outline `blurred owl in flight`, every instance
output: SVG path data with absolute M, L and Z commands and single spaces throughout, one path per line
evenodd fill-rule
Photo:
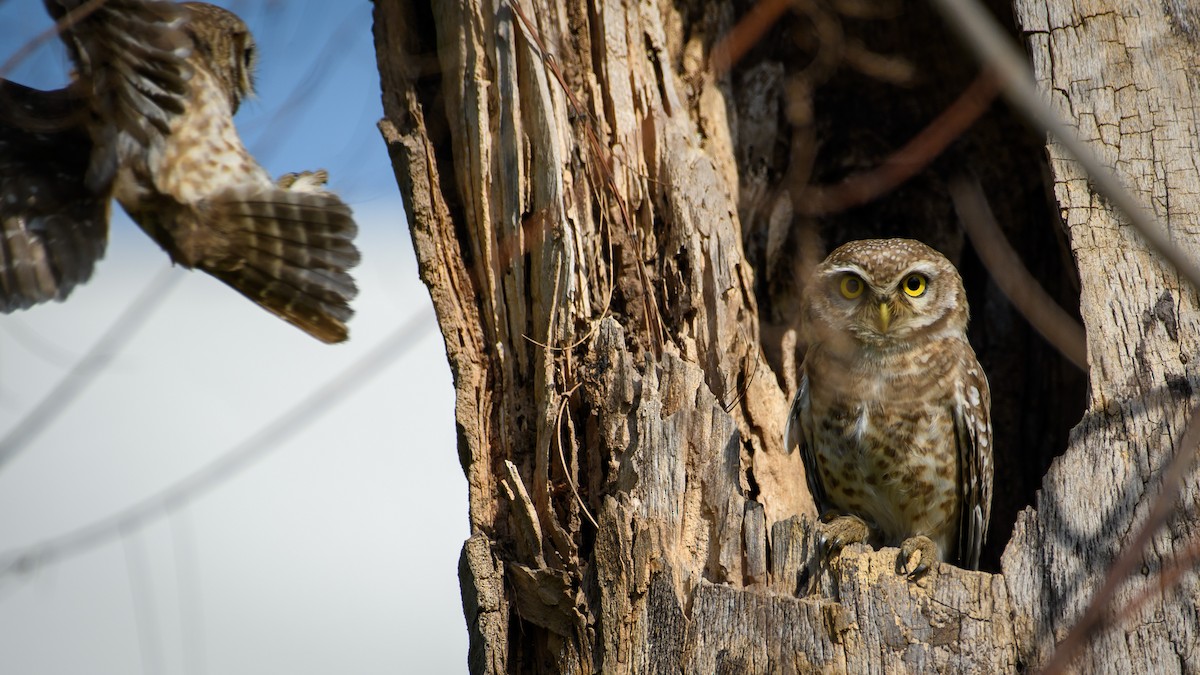
M 115 197 L 135 222 L 179 264 L 207 272 L 263 307 L 323 342 L 345 341 L 356 286 L 348 272 L 361 258 L 353 242 L 357 229 L 348 206 L 324 188 L 325 171 L 288 174 L 275 183 L 243 146 L 232 119 L 243 99 L 251 94 L 256 47 L 245 24 L 230 11 L 199 2 L 43 0 L 57 22 L 75 68 L 74 82 L 65 89 L 47 92 L 0 80 L 0 311 L 7 313 L 51 300 L 64 300 L 75 286 L 87 280 L 106 246 L 110 198 Z

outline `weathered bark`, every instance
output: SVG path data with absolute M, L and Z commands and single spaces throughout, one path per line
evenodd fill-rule
M 1014 603 L 1019 607 L 1017 632 L 1029 662 L 1041 662 L 1082 612 L 1111 561 L 1119 554 L 1158 493 L 1157 474 L 1182 436 L 1197 383 L 1198 326 L 1197 293 L 1153 255 L 1133 230 L 1090 190 L 1086 178 L 1055 142 L 1049 145 L 1055 192 L 1078 263 L 1091 373 L 1088 411 L 1073 433 L 1067 454 L 1049 471 L 1034 509 L 1021 515 L 1002 564 Z M 1028 39 L 1036 77 L 1060 113 L 1077 125 L 1079 134 L 1169 228 L 1175 243 L 1194 259 L 1200 256 L 1200 178 L 1195 159 L 1200 150 L 1197 9 L 1173 2 L 1036 2 L 1017 0 L 1017 17 Z M 1199 585 L 1190 574 L 1179 589 L 1165 592 L 1115 629 L 1102 633 L 1079 663 L 1082 672 L 1136 672 L 1152 665 L 1157 672 L 1194 672 L 1200 665 Z M 1113 612 L 1154 579 L 1163 562 L 1198 534 L 1196 476 L 1186 479 L 1179 513 L 1146 551 L 1141 576 L 1117 595 Z
M 381 125 L 401 187 L 423 279 L 430 289 L 455 379 L 460 458 L 468 478 L 472 535 L 460 567 L 472 672 L 783 672 L 1010 671 L 1044 661 L 1153 494 L 1151 477 L 1177 435 L 1191 389 L 1195 292 L 1180 287 L 1051 146 L 1055 192 L 1079 266 L 1091 364 L 1091 405 L 1034 507 L 1022 513 L 1000 568 L 999 553 L 1080 411 L 1079 378 L 1033 336 L 988 281 L 958 230 L 942 184 L 966 170 L 983 179 L 1006 232 L 1056 298 L 1075 303 L 1074 272 L 1057 246 L 1059 224 L 1043 190 L 1041 144 L 998 109 L 915 182 L 873 205 L 822 218 L 804 216 L 805 187 L 871 167 L 935 116 L 977 71 L 924 5 L 904 2 L 894 17 L 859 21 L 816 9 L 788 18 L 728 76 L 717 79 L 707 67 L 714 42 L 732 26 L 735 9 L 714 3 L 562 0 L 521 1 L 528 28 L 506 2 L 377 0 L 376 37 L 386 116 Z M 999 471 L 990 571 L 968 572 L 944 565 L 917 585 L 894 575 L 895 551 L 852 547 L 825 571 L 811 566 L 811 505 L 798 458 L 783 452 L 781 423 L 795 383 L 794 311 L 805 264 L 823 257 L 822 243 L 874 235 L 916 236 L 942 249 L 961 266 L 975 312 L 972 337 L 993 383 Z M 1153 63 L 1151 45 L 1193 62 L 1188 21 L 1145 4 L 1137 19 L 1089 11 L 1087 23 L 1018 1 L 1041 77 L 1174 226 L 1187 241 L 1197 177 L 1191 154 L 1190 85 L 1187 68 Z M 1139 663 L 1165 651 L 1195 658 L 1195 585 L 1105 637 L 1088 655 L 1093 669 Z M 1182 518 L 1157 541 L 1149 570 L 1194 528 Z M 1075 53 L 1102 37 L 1110 40 L 1091 62 Z M 1139 41 L 1126 52 L 1119 36 Z

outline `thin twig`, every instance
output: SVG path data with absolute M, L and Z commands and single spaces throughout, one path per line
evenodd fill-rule
M 599 529 L 598 524 L 583 501 L 565 459 L 562 441 L 561 425 L 568 399 L 581 385 L 577 384 L 561 396 L 555 424 L 556 428 L 556 443 L 561 464 L 568 483 L 582 512 L 595 529 Z
M 710 66 L 717 78 L 722 76 L 752 48 L 758 44 L 766 33 L 787 11 L 792 5 L 791 0 L 759 0 L 735 26 L 727 32 L 711 51 Z
M 798 209 L 806 215 L 815 216 L 837 213 L 868 202 L 894 189 L 924 169 L 989 109 L 998 91 L 997 79 L 985 69 L 962 93 L 959 97 L 918 134 L 876 168 L 848 177 L 839 184 L 827 187 L 816 186 L 808 187 L 795 202 Z
M 0 325 L 0 330 L 6 333 L 21 347 L 34 356 L 51 365 L 64 370 L 68 369 L 81 358 L 79 354 L 61 346 L 55 341 L 28 326 L 23 321 L 11 316 Z
M 756 376 L 760 362 L 760 358 L 753 358 L 754 368 L 750 372 L 743 386 L 737 390 L 735 398 L 727 404 L 721 405 L 724 412 L 728 414 L 741 402 L 747 393 Z M 752 353 L 753 356 L 757 357 L 757 353 Z
M 604 237 L 608 247 L 607 288 L 603 307 L 597 316 L 590 320 L 591 325 L 587 333 L 576 341 L 565 346 L 559 346 L 543 343 L 523 332 L 522 337 L 529 342 L 549 351 L 568 354 L 580 345 L 590 342 L 598 331 L 603 320 L 609 313 L 615 288 L 615 262 L 612 247 L 611 231 Z M 608 231 L 608 217 L 601 212 L 599 219 L 606 232 Z
M 163 653 L 162 639 L 159 628 L 162 622 L 158 619 L 156 610 L 157 604 L 145 550 L 137 539 L 137 534 L 132 532 L 122 532 L 121 536 L 124 552 L 125 566 L 134 614 L 137 639 L 140 654 L 141 672 L 145 674 L 165 672 L 165 661 Z
M 983 6 L 974 0 L 930 0 L 949 22 L 958 29 L 964 41 L 997 76 L 1003 92 L 1013 106 L 1037 127 L 1051 134 L 1083 168 L 1095 190 L 1115 206 L 1142 235 L 1150 246 L 1180 272 L 1195 288 L 1200 289 L 1200 266 L 1175 246 L 1166 230 L 1152 213 L 1141 204 L 1108 167 L 1101 162 L 1091 150 L 1043 99 L 1030 74 L 1026 61 L 1007 35 Z
M 978 180 L 964 178 L 951 183 L 950 190 L 959 218 L 984 266 L 1008 299 L 1035 329 L 1064 356 L 1083 372 L 1088 372 L 1086 338 L 1082 325 L 1062 309 L 1029 272 L 996 223 Z
M 1170 565 L 1161 569 L 1153 583 L 1149 584 L 1118 611 L 1113 619 L 1114 623 L 1122 622 L 1152 598 L 1156 596 L 1163 596 L 1177 585 L 1184 575 L 1195 570 L 1200 560 L 1200 538 L 1196 538 L 1180 553 L 1172 557 L 1169 561 Z
M 1044 101 L 1020 52 L 986 9 L 974 0 L 930 0 L 959 34 L 963 40 L 1000 79 L 1002 89 L 1011 104 L 1033 124 L 1051 134 L 1083 168 L 1093 187 L 1124 215 L 1150 246 L 1196 288 L 1200 290 L 1200 266 L 1175 246 L 1160 223 L 1095 155 Z M 1083 645 L 1106 624 L 1109 617 L 1107 608 L 1117 589 L 1138 565 L 1146 546 L 1174 509 L 1184 474 L 1191 468 L 1200 436 L 1200 408 L 1192 415 L 1182 440 L 1162 476 L 1160 493 L 1152 505 L 1149 514 L 1131 543 L 1125 546 L 1082 616 L 1062 641 L 1043 670 L 1046 674 L 1063 672 Z
M 184 675 L 200 675 L 205 672 L 205 646 L 202 585 L 199 572 L 198 555 L 196 548 L 196 535 L 187 509 L 180 509 L 171 515 L 169 522 L 171 536 L 182 647 L 182 658 Z
M 660 312 L 653 298 L 653 290 L 641 251 L 641 239 L 638 235 L 626 203 L 622 196 L 614 174 L 596 132 L 589 113 L 568 85 L 565 77 L 553 56 L 547 49 L 539 34 L 516 0 L 508 0 L 508 4 L 521 27 L 525 37 L 538 51 L 544 65 L 553 75 L 567 99 L 571 115 L 586 120 L 583 127 L 588 148 L 597 168 L 617 205 L 627 234 L 634 243 L 638 244 L 631 253 L 634 259 L 642 292 L 642 307 L 643 319 L 655 356 L 661 356 L 665 338 L 665 331 Z
M 433 328 L 435 324 L 426 309 L 405 321 L 380 343 L 320 387 L 311 392 L 297 404 L 269 422 L 212 462 L 161 491 L 118 513 L 67 533 L 21 549 L 0 553 L 0 575 L 21 571 L 62 558 L 88 551 L 125 533 L 133 532 L 154 520 L 195 500 L 273 451 L 327 413 L 336 403 L 368 383 Z
M 68 407 L 109 363 L 120 350 L 145 323 L 184 275 L 169 265 L 162 268 L 105 332 L 53 389 L 0 440 L 0 468 L 26 447 Z
M 1041 673 L 1046 674 L 1065 672 L 1072 659 L 1088 641 L 1113 620 L 1107 609 L 1118 589 L 1131 574 L 1140 567 L 1143 554 L 1151 540 L 1173 512 L 1181 487 L 1183 478 L 1191 469 L 1200 440 L 1200 406 L 1191 416 L 1183 436 L 1161 478 L 1161 491 L 1151 506 L 1149 514 L 1132 540 L 1124 545 L 1120 554 L 1109 570 L 1100 589 L 1094 595 L 1084 613 L 1061 642 Z
M 288 116 L 295 117 L 307 109 L 306 102 L 313 100 L 320 86 L 329 82 L 328 73 L 348 57 L 350 53 L 343 45 L 350 44 L 353 32 L 359 28 L 358 17 L 351 13 L 347 15 L 338 29 L 332 33 L 322 48 L 303 70 L 304 77 L 290 89 L 287 99 L 275 108 L 276 112 L 268 117 L 258 118 L 257 123 L 268 123 L 266 131 L 259 133 L 253 142 L 254 154 L 260 163 L 266 163 L 266 159 L 274 155 L 282 144 L 291 139 L 296 130 L 296 124 L 288 122 Z M 248 131 L 253 130 L 255 124 L 246 125 Z
M 5 77 L 21 62 L 47 41 L 68 30 L 103 6 L 109 0 L 88 0 L 76 9 L 68 12 L 52 26 L 28 41 L 0 66 L 0 79 Z

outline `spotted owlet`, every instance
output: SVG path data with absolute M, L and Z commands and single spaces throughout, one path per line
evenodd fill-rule
M 976 570 L 989 522 L 993 475 L 989 385 L 966 336 L 969 311 L 961 278 L 951 263 L 937 251 L 913 239 L 855 240 L 836 249 L 816 268 L 804 294 L 802 321 L 807 347 L 799 389 L 790 409 L 785 441 L 789 450 L 798 446 L 806 470 L 808 485 L 822 517 L 821 533 L 823 554 L 832 555 L 848 543 L 901 546 L 897 569 L 915 578 L 923 574 L 938 560 Z
M 7 82 L 0 83 L 0 308 L 9 312 L 48 300 L 65 298 L 73 286 L 86 280 L 105 247 L 109 197 L 115 197 L 130 215 L 178 264 L 207 272 L 282 318 L 326 343 L 344 341 L 356 287 L 348 272 L 359 260 L 351 211 L 338 197 L 324 190 L 325 172 L 289 174 L 276 183 L 244 148 L 232 119 L 242 100 L 251 94 L 256 47 L 245 24 L 233 13 L 204 3 L 109 0 L 101 5 L 80 0 L 44 0 L 53 18 L 66 23 L 62 36 L 76 69 L 74 81 L 65 91 L 41 92 Z

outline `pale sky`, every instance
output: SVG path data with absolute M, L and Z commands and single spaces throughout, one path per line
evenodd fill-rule
M 298 434 L 186 506 L 159 513 L 143 527 L 116 535 L 94 549 L 19 571 L 0 570 L 0 673 L 457 673 L 466 671 L 466 634 L 457 582 L 457 560 L 467 529 L 466 486 L 455 448 L 452 387 L 440 334 L 430 325 L 411 346 Z M 355 210 L 364 262 L 355 272 L 361 291 L 348 345 L 319 344 L 204 274 L 184 272 L 164 303 L 87 389 L 11 461 L 0 466 L 0 557 L 109 517 L 171 486 L 224 454 L 346 368 L 416 315 L 433 322 L 429 296 L 419 280 L 398 192 L 376 124 L 381 114 L 368 2 L 246 2 L 220 3 L 242 14 L 260 44 L 259 94 L 236 118 L 248 145 L 272 174 L 325 167 L 336 190 Z M 88 283 L 66 301 L 0 317 L 0 441 L 43 398 L 169 261 L 116 207 L 109 251 Z M 48 24 L 40 0 L 0 0 L 0 62 Z M 8 76 L 27 85 L 49 87 L 64 83 L 67 62 L 57 43 L 50 43 Z M 284 105 L 299 87 L 305 103 Z

